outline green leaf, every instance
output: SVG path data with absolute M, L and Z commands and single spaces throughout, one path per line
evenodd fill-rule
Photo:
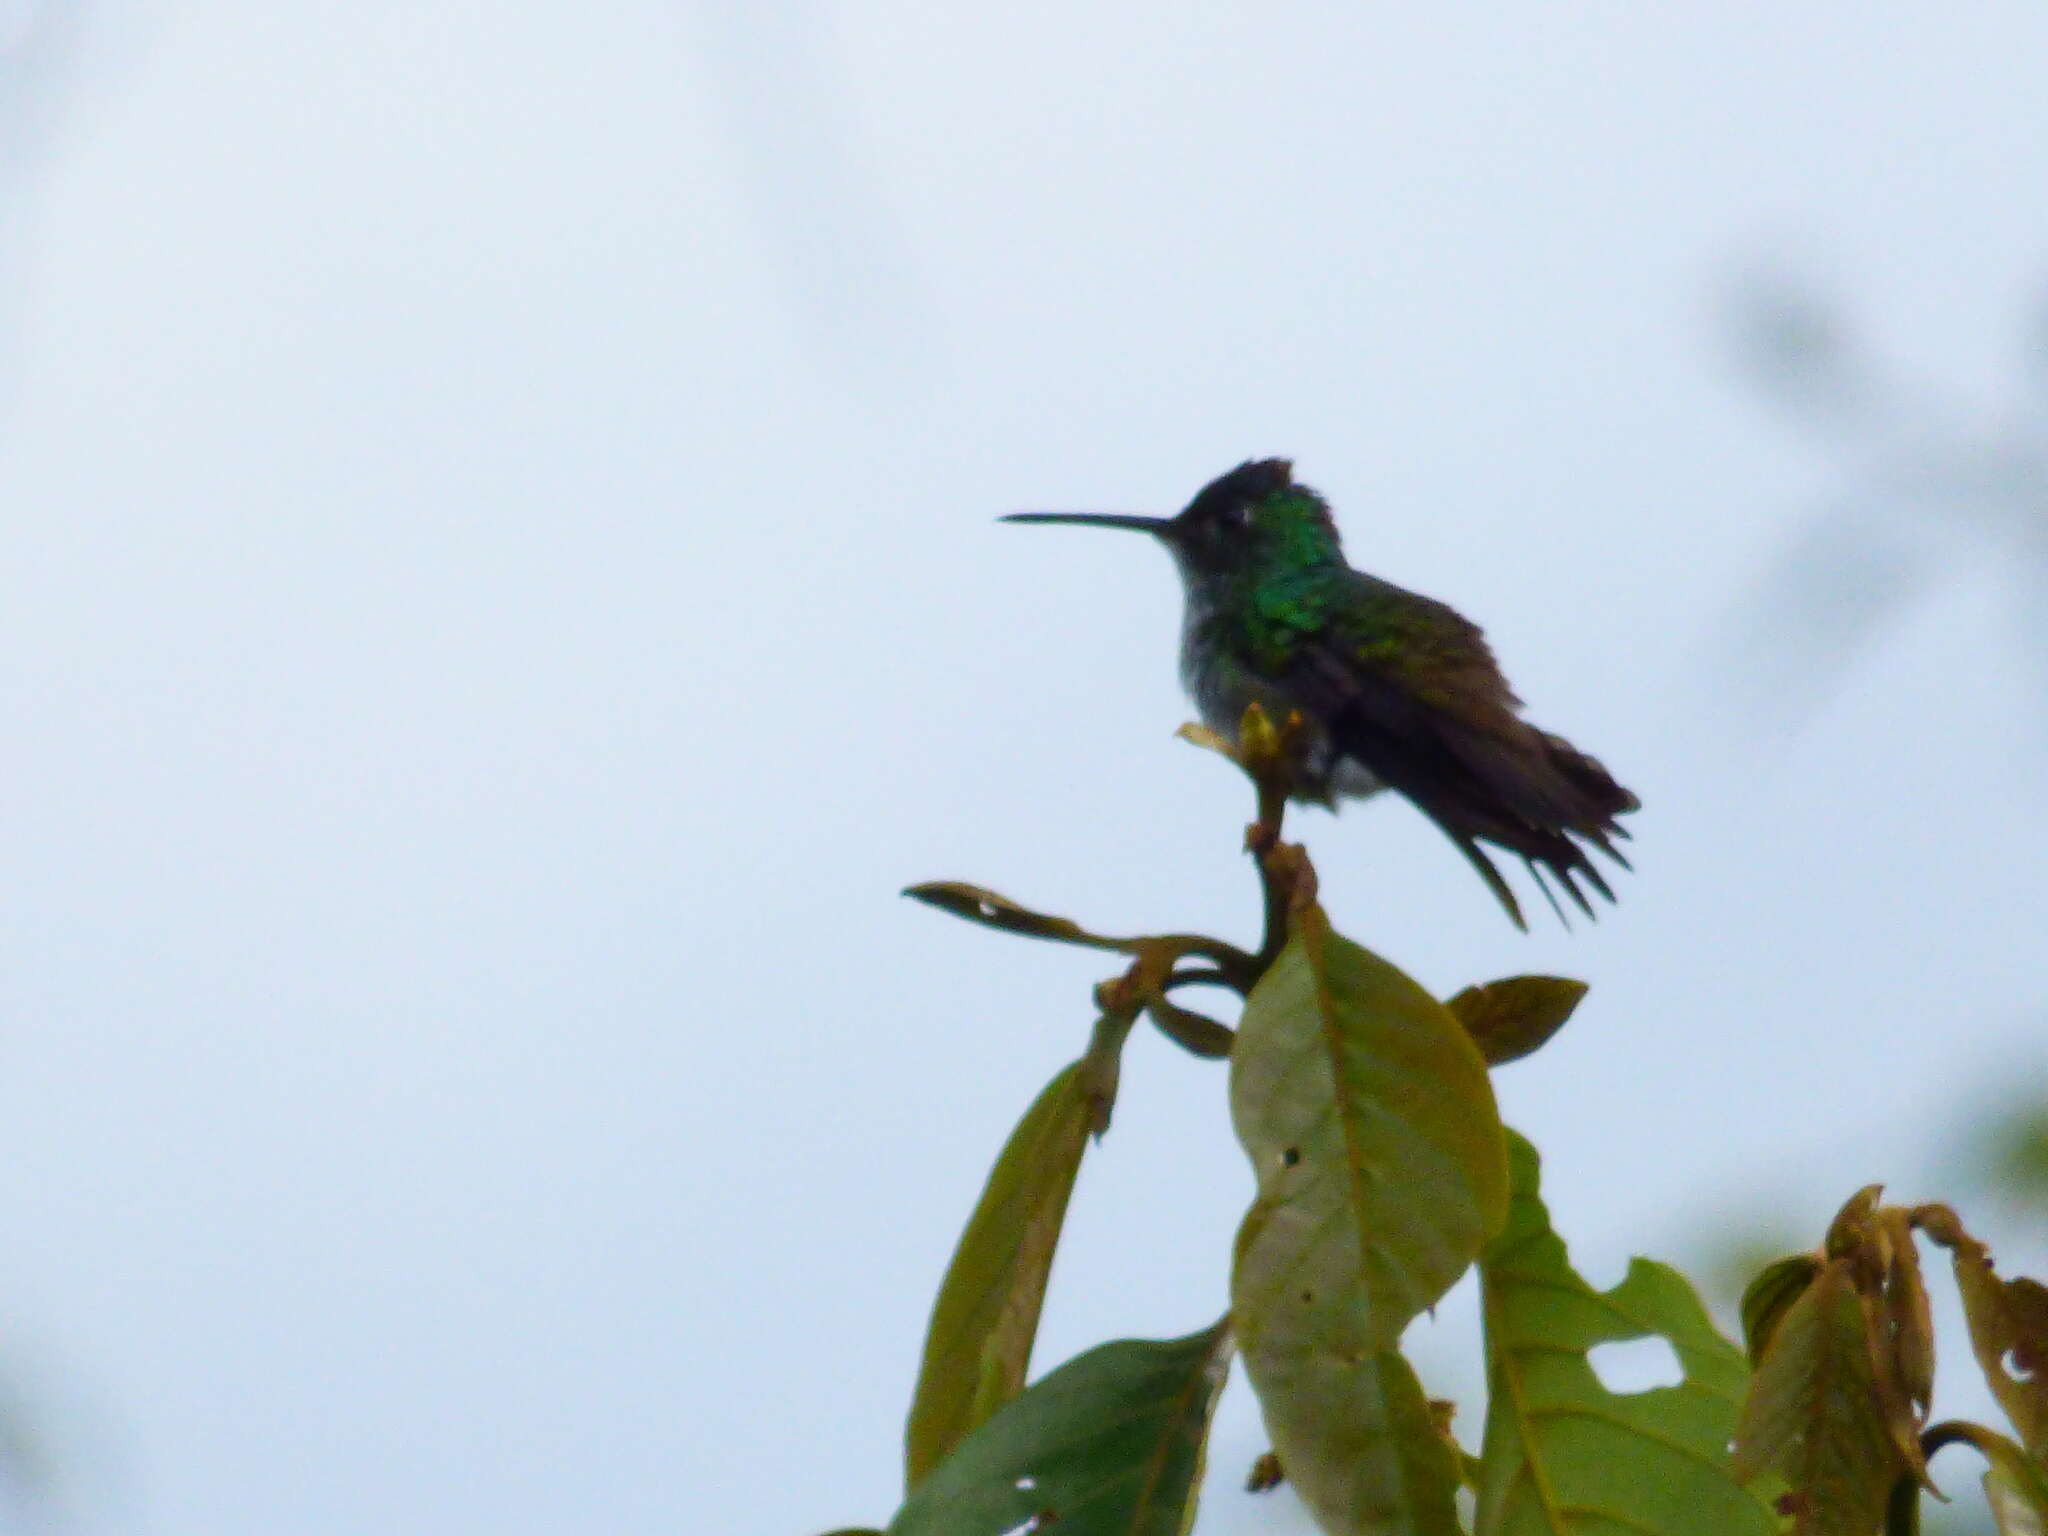
M 1741 1302 L 1741 1314 L 1748 1356 L 1752 1366 L 1760 1361 L 1784 1312 L 1808 1286 L 1821 1268 L 1821 1260 L 1809 1253 L 1786 1256 L 1765 1267 L 1746 1287 Z
M 1052 1261 L 1093 1116 L 1080 1062 L 1057 1075 L 1023 1116 L 996 1161 L 943 1280 L 933 1308 L 922 1365 L 906 1431 L 906 1488 L 914 1488 L 947 1456 L 962 1437 L 1022 1391 Z
M 1541 1047 L 1566 1023 L 1589 989 L 1584 982 L 1549 976 L 1518 976 L 1463 990 L 1447 1001 L 1447 1006 L 1471 1036 L 1489 1066 L 1498 1066 L 1523 1058 Z
M 1301 916 L 1295 937 L 1247 999 L 1230 1068 L 1233 1118 L 1258 1180 L 1258 1194 L 1239 1234 L 1232 1279 L 1233 1316 L 1244 1361 L 1285 1474 L 1328 1533 L 1455 1533 L 1458 1461 L 1431 1420 L 1424 1394 L 1396 1347 L 1406 1325 L 1453 1284 L 1504 1218 L 1507 1192 L 1502 1132 L 1484 1062 L 1457 1020 L 1420 986 L 1373 954 L 1331 933 L 1319 910 Z
M 1735 1432 L 1735 1475 L 1749 1481 L 1774 1468 L 1785 1477 L 1799 1536 L 1869 1536 L 1883 1518 L 1892 1485 L 1909 1469 L 1894 1437 L 1886 1394 L 1878 1377 L 1867 1305 L 1856 1289 L 1851 1258 L 1826 1262 L 1807 1289 L 1785 1308 L 1754 1377 Z
M 1508 1198 L 1503 1135 L 1484 1062 L 1456 1019 L 1424 989 L 1376 955 L 1330 932 L 1321 911 L 1313 909 L 1245 1004 L 1231 1066 L 1232 1120 L 1254 1167 L 1259 1201 L 1239 1242 L 1232 1292 L 1242 1346 L 1305 1337 L 1329 1346 L 1333 1319 L 1348 1318 L 1343 1344 L 1360 1353 L 1395 1347 L 1408 1322 L 1443 1295 L 1502 1224 Z
M 1175 1341 L 1118 1341 L 1091 1350 L 1053 1371 L 976 1429 L 910 1494 L 885 1536 L 1006 1536 L 1035 1521 L 1063 1536 L 1182 1536 L 1192 1526 L 1211 1415 L 1227 1375 L 1231 1346 L 1227 1322 Z
M 1475 1536 L 1601 1536 L 1628 1531 L 1643 1536 L 1767 1536 L 1778 1525 L 1768 1505 L 1739 1485 L 1729 1466 L 1727 1447 L 1746 1377 L 1742 1352 L 1718 1333 L 1685 1279 L 1665 1265 L 1637 1258 L 1620 1284 L 1598 1293 L 1575 1272 L 1539 1196 L 1539 1159 L 1527 1140 L 1509 1133 L 1514 1194 L 1506 1227 L 1479 1261 L 1490 1398 L 1477 1493 Z M 1684 1373 L 1681 1384 L 1624 1395 L 1606 1390 L 1586 1357 L 1594 1345 L 1653 1336 L 1668 1340 Z

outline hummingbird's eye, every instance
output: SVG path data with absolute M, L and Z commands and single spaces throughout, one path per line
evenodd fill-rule
M 1241 530 L 1249 526 L 1251 518 L 1251 507 L 1245 503 L 1237 503 L 1226 507 L 1220 518 L 1221 526 L 1231 530 Z

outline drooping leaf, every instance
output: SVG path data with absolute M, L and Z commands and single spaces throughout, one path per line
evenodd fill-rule
M 1525 1139 L 1509 1133 L 1514 1196 L 1505 1229 L 1479 1260 L 1490 1401 L 1477 1492 L 1475 1536 L 1768 1536 L 1778 1524 L 1766 1502 L 1742 1488 L 1730 1467 L 1726 1450 L 1747 1375 L 1741 1351 L 1719 1334 L 1684 1278 L 1667 1266 L 1637 1258 L 1620 1284 L 1598 1293 L 1574 1271 L 1540 1197 L 1538 1155 Z M 1619 1395 L 1603 1386 L 1587 1357 L 1597 1344 L 1653 1337 L 1668 1341 L 1684 1373 L 1681 1384 Z
M 1002 1536 L 1036 1524 L 1061 1536 L 1183 1536 L 1192 1524 L 1211 1416 L 1228 1371 L 1231 1343 L 1226 1323 L 1172 1341 L 1119 1341 L 1090 1350 L 1045 1376 L 974 1431 L 910 1494 L 885 1536 Z
M 1258 1194 L 1239 1235 L 1232 1278 L 1233 1317 L 1246 1366 L 1285 1475 L 1331 1536 L 1447 1536 L 1456 1531 L 1457 1460 L 1433 1422 L 1425 1395 L 1396 1348 L 1405 1325 L 1453 1284 L 1504 1217 L 1506 1191 L 1503 1136 L 1483 1060 L 1455 1018 L 1416 983 L 1371 953 L 1331 933 L 1319 910 L 1301 915 L 1295 937 L 1246 1001 L 1230 1071 L 1233 1118 L 1258 1180 Z
M 1774 1469 L 1787 1481 L 1799 1536 L 1870 1536 L 1882 1519 L 1892 1485 L 1910 1468 L 1895 1437 L 1891 1409 L 1878 1374 L 1869 1311 L 1854 1282 L 1852 1257 L 1829 1259 L 1806 1290 L 1784 1310 L 1753 1380 L 1736 1430 L 1735 1475 L 1748 1481 Z
M 1517 976 L 1462 990 L 1447 1001 L 1447 1006 L 1469 1033 L 1489 1066 L 1503 1065 L 1532 1054 L 1564 1026 L 1589 989 L 1584 982 L 1551 976 Z
M 1741 1303 L 1741 1313 L 1748 1356 L 1752 1365 L 1759 1362 L 1768 1348 L 1771 1337 L 1785 1310 L 1801 1295 L 1821 1269 L 1821 1260 L 1815 1254 L 1795 1254 L 1775 1261 L 1762 1270 L 1745 1289 Z
M 1052 1260 L 1093 1118 L 1080 1062 L 1059 1073 L 1024 1114 L 996 1161 L 943 1280 L 933 1308 L 921 1370 L 906 1429 L 906 1488 L 915 1488 L 969 1431 L 1022 1391 Z
M 1236 1132 L 1252 1161 L 1265 1218 L 1241 1234 L 1232 1288 L 1242 1346 L 1306 1336 L 1331 1343 L 1330 1316 L 1348 1318 L 1347 1344 L 1365 1352 L 1394 1347 L 1411 1319 L 1442 1296 L 1501 1225 L 1507 1194 L 1503 1133 L 1483 1061 L 1457 1021 L 1419 985 L 1374 954 L 1330 932 L 1320 911 L 1312 909 L 1245 1005 L 1231 1062 L 1231 1103 Z
M 1986 1247 L 1964 1235 L 1953 1251 L 1953 1268 L 1964 1306 L 1974 1353 L 1990 1387 L 2030 1454 L 2048 1460 L 2048 1288 L 2029 1278 L 2004 1279 L 1997 1275 Z

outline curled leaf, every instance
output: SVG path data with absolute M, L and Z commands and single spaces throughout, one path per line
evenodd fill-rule
M 1758 1274 L 1744 1291 L 1741 1303 L 1741 1315 L 1748 1356 L 1752 1365 L 1759 1363 L 1769 1348 L 1771 1337 L 1786 1310 L 1807 1288 L 1821 1268 L 1821 1260 L 1814 1254 L 1796 1254 L 1775 1261 Z
M 1499 1066 L 1528 1056 L 1548 1041 L 1568 1020 L 1589 989 L 1585 983 L 1565 978 L 1542 976 L 1517 976 L 1462 990 L 1445 1004 L 1472 1037 L 1489 1066 Z
M 1236 1036 L 1234 1030 L 1207 1016 L 1180 1006 L 1161 995 L 1149 999 L 1145 1005 L 1147 1014 L 1163 1033 L 1194 1055 L 1207 1059 L 1224 1059 L 1230 1055 Z
M 1832 1222 L 1823 1245 L 1824 1254 L 1831 1259 L 1853 1255 L 1867 1248 L 1873 1241 L 1872 1226 L 1884 1185 L 1872 1184 L 1861 1189 L 1846 1202 Z
M 927 882 L 906 888 L 902 894 L 968 921 L 1007 932 L 1105 950 L 1129 952 L 1134 942 L 1095 934 L 1066 919 L 1036 912 L 985 888 L 962 882 Z

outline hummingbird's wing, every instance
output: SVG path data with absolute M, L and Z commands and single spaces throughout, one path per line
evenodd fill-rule
M 1594 914 L 1580 881 L 1611 901 L 1614 894 L 1582 844 L 1600 849 L 1626 868 L 1611 839 L 1628 835 L 1614 819 L 1639 804 L 1598 762 L 1518 717 L 1518 706 L 1478 628 L 1444 605 L 1402 592 L 1403 629 L 1395 644 L 1378 627 L 1368 640 L 1338 624 L 1302 641 L 1291 661 L 1283 685 L 1313 717 L 1327 723 L 1332 746 L 1402 794 L 1441 828 L 1477 870 L 1518 926 L 1526 927 L 1517 899 L 1481 845 L 1481 841 L 1519 854 L 1555 908 L 1544 874 L 1552 875 L 1583 912 Z

